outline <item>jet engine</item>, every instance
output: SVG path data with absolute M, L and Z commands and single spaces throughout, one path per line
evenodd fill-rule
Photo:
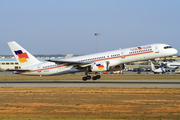
M 109 67 L 109 71 L 117 71 L 125 69 L 125 68 L 124 64 L 119 64 L 119 65 L 111 67 Z

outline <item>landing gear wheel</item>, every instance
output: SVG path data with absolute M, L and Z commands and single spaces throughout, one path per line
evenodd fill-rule
M 99 75 L 97 75 L 96 78 L 99 79 L 102 77 Z
M 82 79 L 83 81 L 87 81 L 87 77 L 83 77 Z
M 93 76 L 92 78 L 93 80 L 97 80 L 97 76 Z
M 87 81 L 87 80 L 91 79 L 91 76 L 87 75 L 87 76 L 82 78 L 83 81 Z
M 91 76 L 87 75 L 87 80 L 91 79 Z

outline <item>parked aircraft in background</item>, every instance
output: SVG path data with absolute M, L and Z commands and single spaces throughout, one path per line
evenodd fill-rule
M 68 54 L 63 58 L 68 59 L 66 58 L 70 58 L 75 54 Z
M 180 73 L 180 63 L 178 62 L 163 62 L 162 65 L 163 63 L 166 68 L 167 70 L 167 68 L 172 69 L 174 69 L 175 73 L 178 74 Z
M 151 68 L 153 73 L 156 74 L 161 74 L 166 73 L 166 69 L 165 69 L 163 64 L 159 66 L 154 66 L 154 65 L 151 61 Z
M 163 64 L 165 68 L 179 69 L 180 69 L 180 62 L 168 62 L 166 58 L 164 58 L 163 62 L 160 64 Z
M 176 69 L 180 68 L 180 63 L 176 62 L 163 62 L 164 65 L 168 68 L 172 68 Z
M 153 44 L 135 47 L 117 50 L 99 53 L 81 56 L 77 57 L 73 57 L 61 60 L 49 60 L 45 62 L 41 62 L 32 55 L 18 44 L 14 41 L 12 42 L 8 42 L 8 44 L 11 50 L 19 64 L 21 68 L 22 69 L 18 69 L 10 70 L 15 72 L 12 72 L 16 74 L 31 75 L 37 75 L 41 76 L 50 75 L 56 75 L 72 73 L 77 72 L 85 72 L 86 76 L 82 78 L 84 81 L 92 78 L 90 77 L 92 76 L 88 75 L 88 72 L 95 72 L 97 73 L 103 71 L 118 71 L 124 69 L 124 63 L 127 63 L 136 61 L 152 59 L 160 57 L 164 57 L 171 56 L 177 53 L 177 50 L 166 44 Z M 99 79 L 102 76 L 95 74 L 97 75 L 92 77 L 93 80 Z

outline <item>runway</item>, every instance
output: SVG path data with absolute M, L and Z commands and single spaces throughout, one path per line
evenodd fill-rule
M 97 88 L 180 88 L 180 80 L 98 80 L 94 81 L 90 80 L 89 81 L 75 80 L 54 80 L 40 81 L 33 80 L 29 81 L 0 81 L 0 87 L 80 87 Z

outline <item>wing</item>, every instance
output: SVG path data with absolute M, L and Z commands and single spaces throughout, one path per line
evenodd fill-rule
M 74 65 L 74 66 L 78 65 L 80 67 L 85 67 L 90 65 L 94 62 L 83 62 L 71 61 L 57 60 L 45 60 L 51 62 L 55 62 L 57 64 L 63 64 L 67 66 Z

